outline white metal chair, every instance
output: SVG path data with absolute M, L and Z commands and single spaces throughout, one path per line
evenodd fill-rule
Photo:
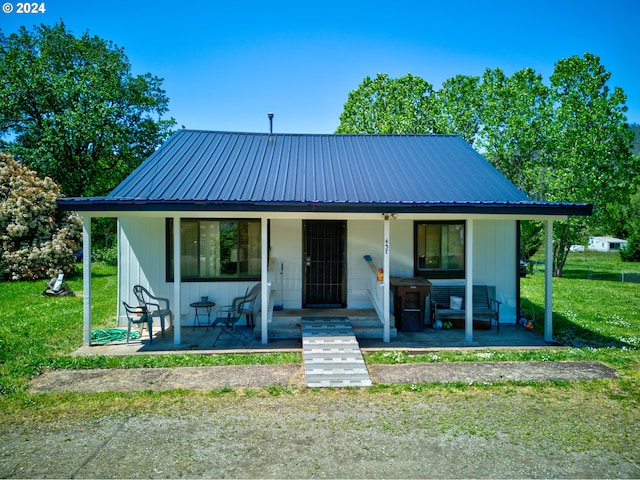
M 259 297 L 261 292 L 261 283 L 257 283 L 241 297 L 235 297 L 232 301 L 231 306 L 238 308 L 241 302 L 242 306 L 239 310 L 239 317 L 245 316 L 247 323 L 251 328 L 255 327 L 255 314 Z

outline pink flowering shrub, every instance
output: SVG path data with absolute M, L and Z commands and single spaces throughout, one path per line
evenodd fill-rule
M 80 248 L 82 229 L 81 219 L 75 215 L 57 211 L 56 200 L 60 195 L 60 189 L 50 177 L 40 179 L 37 174 L 18 162 L 11 156 L 0 153 L 0 242 L 2 249 L 0 256 L 0 275 L 8 276 L 11 280 L 28 280 L 50 278 L 60 273 L 71 274 L 74 270 L 75 254 Z

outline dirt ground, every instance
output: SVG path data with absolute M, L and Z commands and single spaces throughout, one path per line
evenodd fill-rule
M 87 392 L 112 391 L 168 390 L 179 388 L 209 390 L 217 388 L 259 388 L 271 386 L 305 386 L 304 367 L 301 363 L 288 365 L 267 365 L 196 367 L 77 370 L 64 370 L 46 371 L 32 381 L 31 388 L 32 392 L 65 391 Z M 420 363 L 396 365 L 370 365 L 369 369 L 373 382 L 381 384 L 469 382 L 531 381 L 559 380 L 574 381 L 616 377 L 616 371 L 598 362 L 453 362 L 449 363 Z
M 240 396 L 230 395 L 206 396 L 206 403 L 168 413 L 111 415 L 82 422 L 64 419 L 0 427 L 0 478 L 481 478 L 640 478 L 638 444 L 640 419 L 635 408 L 608 415 L 607 398 L 595 392 L 581 390 L 567 399 L 524 388 L 509 390 L 439 393 L 430 388 L 414 394 L 367 393 L 367 389 L 314 389 L 295 394 Z M 397 366 L 373 365 L 371 373 L 375 382 L 406 383 L 430 381 L 492 381 L 509 375 L 523 379 L 528 375 L 542 378 L 579 379 L 610 378 L 616 373 L 602 364 L 583 362 L 548 362 L 497 366 L 493 362 L 478 364 L 421 364 Z M 304 385 L 302 365 L 253 367 L 210 367 L 180 372 L 183 385 L 213 386 L 213 378 L 225 386 Z M 115 388 L 101 372 L 86 371 L 81 379 L 72 372 L 62 372 L 46 387 L 55 372 L 47 372 L 33 382 L 32 391 L 52 391 L 56 383 L 59 390 L 102 390 Z M 125 376 L 152 389 L 177 388 L 172 376 L 177 369 L 149 372 L 130 370 L 127 375 L 120 374 L 120 389 L 128 390 Z M 602 415 L 595 418 L 582 414 L 593 407 L 594 400 L 602 404 Z

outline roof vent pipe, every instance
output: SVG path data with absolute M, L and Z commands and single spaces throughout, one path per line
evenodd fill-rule
M 272 134 L 273 132 L 273 118 L 274 114 L 270 112 L 268 113 L 269 123 L 269 133 Z

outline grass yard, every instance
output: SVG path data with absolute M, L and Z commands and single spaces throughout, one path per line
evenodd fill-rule
M 618 263 L 619 255 L 587 254 L 571 254 L 566 270 L 568 277 L 554 279 L 554 330 L 556 338 L 570 348 L 561 350 L 551 349 L 524 351 L 440 352 L 436 354 L 410 355 L 402 352 L 367 354 L 365 360 L 370 363 L 435 362 L 458 361 L 591 360 L 603 362 L 617 369 L 623 376 L 616 385 L 637 401 L 640 397 L 640 284 L 581 279 L 575 272 L 583 270 L 585 260 L 607 266 Z M 82 330 L 82 279 L 80 275 L 67 281 L 77 297 L 52 298 L 43 296 L 45 281 L 0 283 L 0 403 L 6 404 L 16 400 L 29 402 L 30 396 L 27 392 L 28 380 L 45 368 L 83 368 L 188 366 L 230 364 L 292 363 L 301 361 L 299 354 L 215 355 L 180 354 L 163 356 L 140 356 L 119 358 L 91 357 L 71 357 L 67 355 L 82 343 Z M 93 267 L 93 304 L 94 328 L 107 328 L 115 326 L 116 268 L 96 262 Z M 544 274 L 538 270 L 522 279 L 521 286 L 525 315 L 536 317 L 535 328 L 542 332 L 544 288 Z M 378 390 L 391 390 L 416 389 L 415 386 L 382 386 Z
M 207 356 L 190 354 L 180 354 L 163 356 L 135 356 L 120 358 L 94 357 L 71 357 L 67 355 L 82 345 L 83 323 L 82 274 L 65 282 L 77 294 L 73 297 L 47 297 L 42 295 L 47 281 L 21 282 L 0 282 L 0 399 L 24 395 L 29 379 L 36 375 L 44 368 L 116 368 L 190 366 L 232 364 L 264 364 L 301 362 L 300 354 L 272 354 Z M 95 262 L 92 268 L 92 281 L 93 329 L 116 328 L 117 267 Z
M 260 459 L 254 448 L 260 444 L 268 464 L 290 465 L 292 457 L 301 462 L 294 472 L 304 476 L 323 476 L 309 466 L 315 460 L 345 455 L 347 465 L 369 465 L 384 457 L 391 461 L 389 472 L 370 471 L 368 476 L 423 476 L 426 465 L 435 460 L 454 467 L 463 456 L 475 470 L 449 471 L 451 476 L 562 477 L 637 478 L 640 466 L 640 285 L 576 278 L 554 278 L 554 333 L 570 347 L 526 352 L 495 350 L 410 355 L 400 352 L 366 355 L 367 363 L 527 360 L 553 361 L 566 360 L 600 361 L 618 369 L 619 379 L 582 382 L 525 382 L 376 385 L 370 388 L 310 389 L 289 386 L 260 389 L 239 389 L 80 393 L 29 393 L 28 381 L 44 368 L 144 367 L 244 363 L 299 363 L 299 354 L 133 356 L 121 358 L 72 358 L 67 355 L 82 343 L 82 301 L 81 297 L 53 298 L 42 296 L 45 282 L 0 283 L 0 434 L 4 441 L 0 470 L 4 478 L 48 474 L 56 477 L 111 475 L 132 476 L 144 457 L 136 456 L 133 464 L 108 461 L 100 471 L 105 452 L 137 439 L 153 452 L 153 467 L 167 470 L 166 476 L 187 476 L 196 465 L 217 476 L 236 476 L 237 452 L 253 451 L 252 460 Z M 93 266 L 94 328 L 113 327 L 115 321 L 116 269 L 98 264 Z M 544 277 L 539 271 L 522 280 L 522 294 L 529 299 L 536 317 L 542 319 Z M 194 441 L 211 447 L 206 456 L 196 461 L 192 458 Z M 62 445 L 71 456 L 45 454 L 45 450 Z M 75 293 L 82 291 L 81 276 L 68 281 Z M 235 447 L 228 457 L 217 459 L 230 441 Z M 354 444 L 366 447 L 354 462 L 352 455 Z M 247 476 L 269 477 L 264 466 Z M 465 453 L 446 456 L 446 445 Z M 403 452 L 401 456 L 389 454 L 398 444 Z M 314 455 L 308 448 L 322 446 Z

